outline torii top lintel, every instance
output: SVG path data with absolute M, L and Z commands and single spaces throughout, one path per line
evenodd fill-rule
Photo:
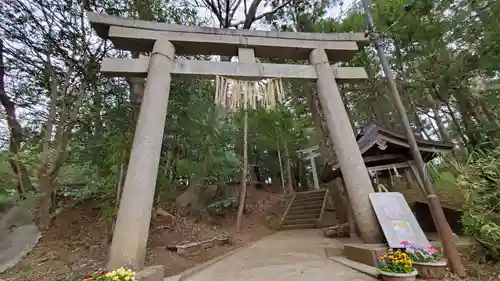
M 343 61 L 351 59 L 359 50 L 359 45 L 364 45 L 368 43 L 368 38 L 362 33 L 310 33 L 261 31 L 184 26 L 180 25 L 120 18 L 118 17 L 87 12 L 88 20 L 101 38 L 111 40 L 117 49 L 139 52 L 151 52 L 155 41 L 161 38 L 166 38 L 173 43 L 176 49 L 176 54 L 183 55 L 208 55 L 237 56 L 239 47 L 254 48 L 256 57 L 267 58 L 300 59 L 306 60 L 313 49 L 321 48 L 325 50 L 330 61 Z

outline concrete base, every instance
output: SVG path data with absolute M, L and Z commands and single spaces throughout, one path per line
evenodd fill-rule
M 369 266 L 365 264 L 361 263 L 348 259 L 344 257 L 333 257 L 329 259 L 349 267 L 360 272 L 361 272 L 374 278 L 378 278 L 379 274 L 377 270 L 374 266 Z
M 344 249 L 345 255 L 347 259 L 361 263 L 366 265 L 373 266 L 376 264 L 377 257 L 386 253 L 389 248 L 386 244 L 345 244 Z
M 137 281 L 163 281 L 164 277 L 164 266 L 162 265 L 158 265 L 156 266 L 152 266 L 144 268 L 144 269 L 136 274 L 135 279 Z

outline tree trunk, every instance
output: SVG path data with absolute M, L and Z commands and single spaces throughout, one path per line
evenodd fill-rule
M 54 184 L 52 177 L 48 174 L 48 167 L 42 167 L 41 170 L 42 170 L 38 179 L 38 184 L 40 192 L 39 205 L 39 225 L 40 229 L 45 230 L 50 227 L 51 219 L 50 210 L 52 206 L 52 195 Z
M 6 93 L 5 90 L 4 78 L 5 74 L 5 67 L 3 61 L 3 42 L 0 38 L 0 102 L 4 108 L 6 113 L 6 117 L 10 135 L 9 148 L 10 155 L 9 156 L 9 163 L 18 180 L 17 185 L 18 191 L 22 197 L 24 192 L 34 190 L 34 188 L 25 165 L 19 160 L 19 156 L 18 154 L 24 137 L 22 127 L 17 118 L 15 110 L 15 105 Z
M 422 135 L 425 139 L 431 140 L 431 138 L 429 134 L 426 129 L 417 113 L 415 111 L 414 116 L 417 123 L 418 130 L 421 131 Z
M 279 141 L 277 141 L 277 147 L 278 157 L 279 165 L 280 169 L 281 183 L 283 190 L 284 194 L 286 194 L 285 181 L 284 177 L 284 173 L 282 161 L 280 150 Z
M 433 92 L 440 101 L 443 102 L 447 109 L 450 117 L 452 119 L 453 123 L 457 129 L 458 132 L 462 142 L 465 146 L 468 142 L 467 138 L 464 133 L 461 126 L 454 113 L 454 111 L 452 107 L 447 100 L 444 99 L 441 94 L 439 90 L 437 85 L 434 83 L 432 84 Z
M 239 204 L 237 216 L 236 230 L 240 233 L 242 225 L 243 214 L 245 203 L 247 188 L 246 184 L 247 184 L 248 160 L 248 113 L 245 107 L 244 118 L 243 143 L 243 165 L 241 183 L 240 181 L 241 186 L 239 200 Z M 246 104 L 246 97 L 245 102 Z
M 428 102 L 431 108 L 436 123 L 438 127 L 439 134 L 442 141 L 450 141 L 450 138 L 448 133 L 445 127 L 444 126 L 442 119 L 439 113 L 439 105 L 434 99 L 430 93 L 431 92 L 427 92 L 425 95 Z
M 466 94 L 460 92 L 455 95 L 460 113 L 462 121 L 468 140 L 469 150 L 472 151 L 479 143 L 479 137 L 477 134 L 474 122 L 473 121 L 473 116 L 472 107 L 468 98 L 469 97 L 463 96 Z
M 346 112 L 348 116 L 351 127 L 354 133 L 356 134 L 356 132 L 357 132 L 354 118 L 352 114 L 352 112 L 349 106 L 349 100 L 345 93 L 346 92 L 341 89 L 340 90 L 342 99 L 344 103 Z
M 288 193 L 292 194 L 293 192 L 294 194 L 293 180 L 292 173 L 290 156 L 287 144 L 285 140 L 283 140 L 283 147 L 284 151 L 283 156 L 285 164 L 286 173 L 287 175 L 286 186 Z

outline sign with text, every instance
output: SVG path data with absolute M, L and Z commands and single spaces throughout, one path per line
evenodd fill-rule
M 401 193 L 395 192 L 382 192 L 380 193 L 371 193 L 369 197 L 376 215 L 389 245 L 392 248 L 402 248 L 401 242 L 405 241 L 420 247 L 429 247 L 431 246 L 425 234 L 419 225 L 407 202 Z

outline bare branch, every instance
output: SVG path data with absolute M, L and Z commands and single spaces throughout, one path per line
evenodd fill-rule
M 254 1 L 253 1 L 248 9 L 248 11 L 245 11 L 245 18 L 244 20 L 230 24 L 231 27 L 238 27 L 239 25 L 243 25 L 242 29 L 250 29 L 251 25 L 255 22 L 265 17 L 272 15 L 276 13 L 288 5 L 292 2 L 292 0 L 288 0 L 283 3 L 270 11 L 261 14 L 257 16 L 256 15 L 258 7 L 262 1 L 263 0 L 256 0 Z M 244 2 L 245 10 L 246 10 L 246 0 Z

